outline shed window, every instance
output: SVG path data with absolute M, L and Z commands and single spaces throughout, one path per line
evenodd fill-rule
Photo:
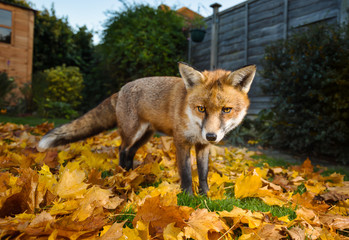
M 1 9 L 0 10 L 0 42 L 7 43 L 11 44 L 12 28 L 12 12 L 7 10 Z

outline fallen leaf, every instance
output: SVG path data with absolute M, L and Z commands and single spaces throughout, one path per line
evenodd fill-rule
M 192 213 L 187 223 L 188 226 L 184 227 L 184 231 L 186 239 L 187 238 L 191 238 L 199 240 L 208 240 L 208 233 L 209 231 L 216 232 L 220 233 L 220 232 L 228 230 L 228 228 L 222 220 L 220 220 L 217 214 L 213 212 L 208 212 L 208 210 L 206 209 L 198 209 Z
M 245 175 L 244 173 L 240 175 L 240 176 L 236 181 L 234 191 L 236 199 L 237 198 L 253 197 L 257 195 L 258 191 L 262 186 L 262 182 L 261 178 L 255 170 L 253 170 Z
M 305 240 L 306 238 L 304 229 L 301 228 L 297 226 L 296 226 L 294 227 L 293 227 L 289 229 L 285 227 L 282 228 L 284 231 L 288 233 L 291 238 L 291 239 L 296 240 Z
M 183 239 L 184 235 L 184 234 L 181 229 L 182 228 L 175 227 L 176 222 L 174 222 L 167 225 L 164 230 L 163 235 L 164 240 L 179 240 Z
M 84 171 L 78 169 L 77 166 L 72 167 L 74 166 L 72 165 L 76 163 L 68 163 L 66 167 L 64 169 L 62 173 L 62 175 L 58 183 L 56 193 L 62 198 L 82 198 L 84 194 L 88 185 L 88 184 L 84 183 L 83 180 L 84 182 L 86 176 Z
M 112 240 L 117 239 L 121 237 L 123 233 L 123 225 L 124 225 L 126 221 L 124 221 L 120 223 L 115 222 L 105 233 L 101 234 L 100 240 Z

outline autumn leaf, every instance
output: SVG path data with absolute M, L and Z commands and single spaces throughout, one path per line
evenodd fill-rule
M 238 198 L 253 197 L 257 195 L 258 191 L 262 186 L 262 181 L 256 170 L 252 170 L 254 171 L 248 172 L 246 176 L 243 172 L 240 176 L 236 181 L 234 191 L 235 189 L 235 197 Z
M 200 240 L 208 240 L 208 233 L 211 232 L 217 232 L 219 233 L 228 230 L 228 228 L 223 221 L 219 219 L 219 217 L 216 213 L 212 212 L 208 212 L 208 210 L 206 209 L 197 209 L 196 211 L 192 213 L 187 223 L 188 226 L 184 227 L 184 229 L 185 237 Z
M 82 198 L 83 196 L 86 191 L 88 184 L 84 183 L 83 180 L 84 182 L 86 176 L 84 171 L 80 170 L 78 166 L 78 163 L 74 162 L 76 163 L 68 163 L 66 167 L 65 167 L 63 171 L 60 179 L 58 183 L 56 191 L 58 195 L 62 198 Z
M 315 168 L 309 158 L 301 166 L 279 167 L 270 167 L 266 162 L 260 167 L 254 167 L 260 161 L 250 158 L 254 153 L 245 149 L 216 146 L 210 146 L 210 155 L 208 183 L 210 189 L 208 193 L 209 199 L 193 207 L 179 206 L 177 200 L 182 198 L 179 175 L 177 171 L 175 149 L 172 138 L 164 136 L 152 139 L 136 153 L 135 169 L 127 171 L 118 166 L 118 147 L 121 143 L 121 138 L 116 131 L 102 133 L 88 139 L 43 152 L 37 148 L 37 144 L 42 135 L 54 127 L 50 123 L 34 127 L 8 123 L 0 125 L 0 235 L 3 239 L 90 239 L 152 239 L 181 240 L 185 238 L 198 239 L 297 239 L 347 239 L 343 234 L 348 230 L 349 184 L 341 174 L 335 173 L 325 177 L 320 174 L 324 167 Z M 274 213 L 260 211 L 258 206 L 245 206 L 241 208 L 232 205 L 243 203 L 245 197 L 258 197 L 266 204 L 280 206 L 272 209 L 288 210 L 288 215 L 276 217 Z M 198 187 L 197 169 L 194 149 L 192 149 L 193 177 L 194 188 Z M 209 205 L 220 203 L 225 202 L 219 207 L 225 208 L 227 204 L 231 211 L 211 211 Z M 233 191 L 237 199 L 230 197 Z M 202 199 L 201 195 L 192 199 Z
M 124 221 L 120 223 L 115 222 L 113 225 L 109 226 L 108 227 L 106 231 L 101 233 L 101 235 L 100 240 L 112 240 L 120 238 L 123 234 L 123 227 L 126 221 Z
M 157 197 L 147 198 L 142 206 L 139 207 L 137 214 L 133 221 L 134 226 L 138 221 L 142 221 L 150 224 L 152 231 L 159 232 L 163 232 L 164 228 L 169 224 L 175 222 L 178 227 L 182 227 L 186 226 L 185 221 L 189 219 L 189 215 L 191 210 L 184 207 L 174 205 L 170 205 L 166 206 L 161 204 L 160 196 L 155 196 Z

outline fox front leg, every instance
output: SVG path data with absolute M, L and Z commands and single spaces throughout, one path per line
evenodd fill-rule
M 175 144 L 176 148 L 176 157 L 178 169 L 181 181 L 181 187 L 183 191 L 191 195 L 193 194 L 192 185 L 191 161 L 190 156 L 190 145 L 180 144 Z
M 207 179 L 208 173 L 209 152 L 209 145 L 197 145 L 195 146 L 197 161 L 197 166 L 199 179 L 200 193 L 200 194 L 207 195 L 208 189 Z

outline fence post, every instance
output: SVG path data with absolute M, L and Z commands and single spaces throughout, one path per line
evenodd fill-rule
M 248 23 L 249 14 L 249 10 L 248 12 L 249 7 L 248 0 L 245 4 L 245 23 L 244 21 L 245 26 L 245 30 L 244 47 L 244 65 L 247 65 L 248 61 L 248 33 L 249 35 L 248 31 L 248 27 L 249 21 Z
M 284 0 L 284 24 L 283 39 L 285 40 L 287 39 L 288 31 L 288 0 Z
M 212 70 L 216 69 L 217 65 L 217 54 L 218 36 L 218 8 L 222 6 L 218 3 L 215 3 L 209 6 L 213 8 L 212 24 L 211 39 L 211 53 L 210 66 L 210 70 Z

